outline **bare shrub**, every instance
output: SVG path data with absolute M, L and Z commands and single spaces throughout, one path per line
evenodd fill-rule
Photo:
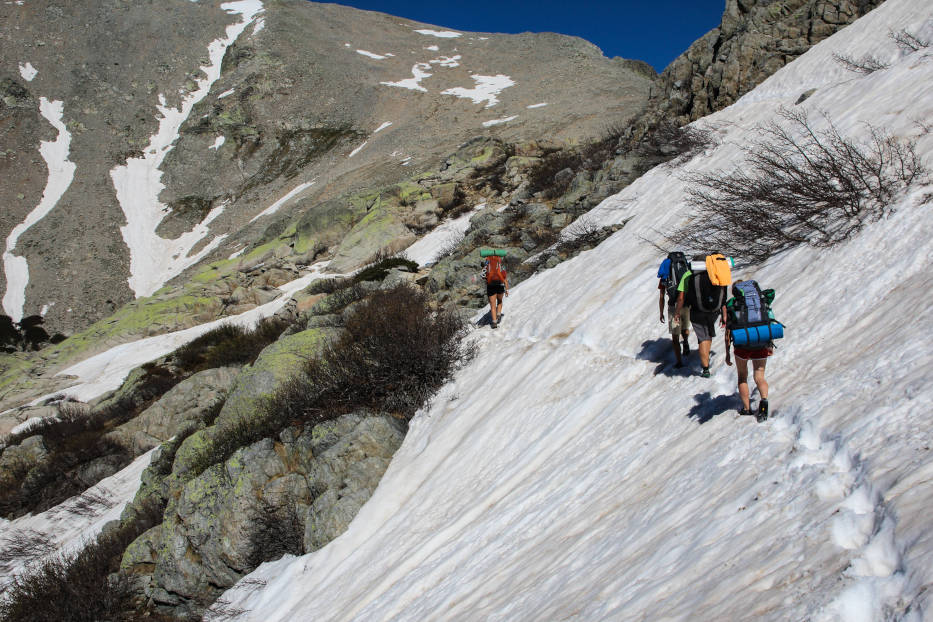
M 145 531 L 161 522 L 164 507 L 152 498 L 132 519 L 121 523 L 117 528 L 107 530 L 76 553 L 52 555 L 12 580 L 0 601 L 0 618 L 7 622 L 59 622 L 64 619 L 74 622 L 118 621 L 140 619 L 134 614 L 128 582 L 125 577 L 116 573 L 124 551 L 129 544 Z
M 576 171 L 581 168 L 582 162 L 580 154 L 569 150 L 561 150 L 547 155 L 539 160 L 529 171 L 529 191 L 535 193 L 543 191 L 546 198 L 556 198 L 564 193 L 573 179 L 573 175 L 567 176 L 557 175 L 566 169 Z
M 299 555 L 304 554 L 304 525 L 300 516 L 296 500 L 288 494 L 279 499 L 259 499 L 252 510 L 253 514 L 249 526 L 249 540 L 250 552 L 247 562 L 249 568 L 256 568 L 263 562 L 277 560 L 286 554 Z
M 350 278 L 334 277 L 336 278 L 326 278 L 313 281 L 306 290 L 308 294 L 331 294 L 352 284 L 353 280 Z
M 882 61 L 876 57 L 871 55 L 866 55 L 858 59 L 847 55 L 837 53 L 833 53 L 832 57 L 834 61 L 846 69 L 850 71 L 867 75 L 876 71 L 887 69 L 890 65 Z
M 863 145 L 842 136 L 831 122 L 828 130 L 818 132 L 812 129 L 804 111 L 781 110 L 780 116 L 789 123 L 785 126 L 773 122 L 759 128 L 762 138 L 746 149 L 746 161 L 740 168 L 728 173 L 697 174 L 689 177 L 688 201 L 697 211 L 693 222 L 674 235 L 670 241 L 683 247 L 695 249 L 717 248 L 726 253 L 759 261 L 781 251 L 803 243 L 824 248 L 849 238 L 866 224 L 885 216 L 895 196 L 910 185 L 925 178 L 926 172 L 912 142 L 898 139 L 877 128 L 869 126 L 869 138 Z
M 278 339 L 291 322 L 279 317 L 270 317 L 260 321 L 252 328 L 245 328 L 237 325 L 225 324 L 205 333 L 174 351 L 172 356 L 178 367 L 186 373 L 191 374 L 198 371 L 232 365 L 241 365 L 253 362 L 264 348 Z
M 714 143 L 712 132 L 692 125 L 680 126 L 669 119 L 661 119 L 652 127 L 648 130 L 633 150 L 636 154 L 647 160 L 646 164 L 650 166 L 655 162 L 679 158 L 688 158 L 710 147 Z
M 461 250 L 461 243 L 463 242 L 465 235 L 461 232 L 452 232 L 442 244 L 436 255 L 435 263 L 445 258 L 458 254 Z
M 390 269 L 397 268 L 402 268 L 409 272 L 417 272 L 419 264 L 404 257 L 398 256 L 392 256 L 366 266 L 357 273 L 353 278 L 354 282 L 371 281 L 382 281 L 387 276 Z
M 102 489 L 95 491 L 90 489 L 85 491 L 68 504 L 65 508 L 67 512 L 76 516 L 91 516 L 102 510 L 109 509 L 114 506 L 116 502 L 108 490 Z
M 567 254 L 571 254 L 588 245 L 593 247 L 604 239 L 601 228 L 594 222 L 587 218 L 579 218 L 566 228 L 565 228 L 557 248 L 558 253 Z
M 930 42 L 922 39 L 905 29 L 897 31 L 889 31 L 888 35 L 897 45 L 900 49 L 906 53 L 911 53 L 930 46 Z
M 55 551 L 57 547 L 48 534 L 27 528 L 25 529 L 13 529 L 6 533 L 0 541 L 0 566 L 9 569 L 12 563 L 21 562 L 28 562 L 48 555 Z

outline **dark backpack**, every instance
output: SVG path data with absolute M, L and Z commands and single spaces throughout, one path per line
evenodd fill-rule
M 683 252 L 676 251 L 668 254 L 668 258 L 670 262 L 669 274 L 664 284 L 666 289 L 669 305 L 675 304 L 678 297 L 678 286 L 684 274 L 689 270 L 690 264 Z
M 688 281 L 685 299 L 687 304 L 691 309 L 691 313 L 712 314 L 718 313 L 725 301 L 726 287 L 713 285 L 706 270 L 701 272 L 694 272 Z

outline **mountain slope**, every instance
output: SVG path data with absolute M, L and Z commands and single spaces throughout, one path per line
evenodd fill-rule
M 933 13 L 919 0 L 891 0 L 790 64 L 729 108 L 699 122 L 717 133 L 719 145 L 679 167 L 659 166 L 593 212 L 592 219 L 628 224 L 601 246 L 519 285 L 506 304 L 506 319 L 499 331 L 478 333 L 481 354 L 419 415 L 378 488 L 344 535 L 314 554 L 265 564 L 224 597 L 252 620 L 329 619 L 804 619 L 837 620 L 923 619 L 932 605 L 927 587 L 933 577 L 933 536 L 925 509 L 932 503 L 928 412 L 933 401 L 933 360 L 916 330 L 933 319 L 925 306 L 905 321 L 903 299 L 932 287 L 928 261 L 933 251 L 929 185 L 898 200 L 895 213 L 832 250 L 797 249 L 773 258 L 766 266 L 738 268 L 736 273 L 778 290 L 775 307 L 789 334 L 768 366 L 774 419 L 762 425 L 735 417 L 734 370 L 724 367 L 718 340 L 712 380 L 665 373 L 666 336 L 655 320 L 657 254 L 640 239 L 679 224 L 690 216 L 683 200 L 685 172 L 730 169 L 741 161 L 740 147 L 758 136 L 754 126 L 775 119 L 781 106 L 793 106 L 803 92 L 817 89 L 803 104 L 818 130 L 826 127 L 825 111 L 844 135 L 866 136 L 866 121 L 915 140 L 928 166 L 933 165 L 933 139 L 922 121 L 933 117 L 933 57 L 929 48 L 904 55 L 887 36 L 903 27 L 927 39 L 933 38 Z M 864 77 L 848 72 L 831 60 L 833 52 L 891 61 L 891 67 Z
M 4 293 L 4 313 L 13 317 L 42 313 L 53 331 L 75 332 L 106 316 L 133 298 L 146 297 L 199 262 L 222 259 L 258 241 L 284 215 L 309 212 L 335 197 L 396 182 L 435 166 L 467 139 L 485 135 L 520 141 L 546 136 L 574 140 L 600 132 L 609 122 L 624 123 L 643 109 L 655 74 L 644 63 L 605 58 L 595 46 L 580 39 L 552 34 L 503 35 L 453 32 L 382 14 L 301 0 L 210 2 L 169 1 L 160 3 L 12 3 L 0 5 L 4 27 L 0 52 L 2 167 L 7 180 L 0 189 L 0 237 L 6 240 L 0 286 Z M 56 144 L 53 160 L 40 155 L 40 140 Z

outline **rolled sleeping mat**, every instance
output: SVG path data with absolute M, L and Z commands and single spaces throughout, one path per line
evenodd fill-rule
M 737 329 L 732 329 L 732 341 L 736 346 L 745 347 L 755 347 L 764 345 L 773 340 L 783 338 L 784 334 L 784 326 L 780 323 L 775 321 L 768 324 Z
M 501 257 L 505 257 L 507 254 L 507 250 L 503 249 L 481 249 L 480 252 L 481 257 L 485 258 L 494 255 Z

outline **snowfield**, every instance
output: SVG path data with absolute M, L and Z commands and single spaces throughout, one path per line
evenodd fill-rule
M 832 250 L 800 248 L 776 257 L 763 266 L 738 266 L 735 275 L 778 290 L 774 307 L 789 333 L 768 365 L 773 419 L 761 424 L 736 415 L 735 371 L 724 366 L 721 336 L 714 341 L 713 378 L 674 372 L 665 328 L 658 323 L 655 271 L 662 257 L 643 241 L 690 218 L 683 200 L 683 172 L 731 169 L 741 162 L 740 146 L 756 138 L 755 125 L 770 121 L 808 89 L 818 89 L 804 104 L 818 130 L 826 127 L 823 111 L 846 136 L 866 136 L 868 121 L 901 137 L 914 139 L 928 166 L 933 166 L 933 48 L 906 55 L 886 35 L 902 28 L 933 40 L 933 6 L 922 0 L 889 0 L 879 9 L 817 46 L 729 108 L 697 123 L 715 130 L 719 145 L 688 162 L 658 167 L 590 213 L 595 222 L 628 224 L 602 245 L 514 287 L 499 331 L 477 330 L 480 353 L 416 418 L 380 485 L 346 533 L 318 552 L 265 564 L 223 596 L 247 620 L 912 620 L 931 619 L 933 568 L 931 414 L 933 403 L 933 360 L 923 328 L 933 320 L 929 305 L 904 305 L 932 288 L 933 220 L 930 215 L 932 186 L 917 187 L 898 200 L 894 214 Z M 857 58 L 869 53 L 892 63 L 888 69 L 864 76 L 848 72 L 830 59 L 834 51 Z

